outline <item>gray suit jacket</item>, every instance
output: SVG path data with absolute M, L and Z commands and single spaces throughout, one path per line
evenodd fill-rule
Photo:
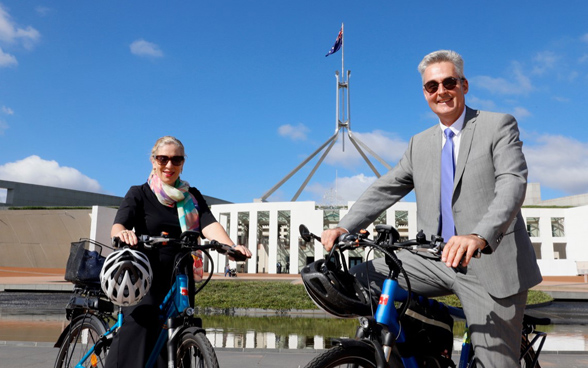
M 532 245 L 527 233 L 525 224 L 520 211 L 526 191 L 527 166 L 523 153 L 516 120 L 510 115 L 474 110 L 467 107 L 456 168 L 453 201 L 453 212 L 457 235 L 476 233 L 487 239 L 493 252 L 478 259 L 472 259 L 467 272 L 474 272 L 488 293 L 500 299 L 526 290 L 542 281 Z M 364 228 L 375 220 L 377 216 L 414 189 L 417 202 L 417 225 L 429 238 L 431 234 L 438 234 L 440 214 L 440 174 L 442 135 L 441 129 L 437 125 L 412 137 L 404 156 L 395 167 L 366 190 L 338 225 L 352 232 Z

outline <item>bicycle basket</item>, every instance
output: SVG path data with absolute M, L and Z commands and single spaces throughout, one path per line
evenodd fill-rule
M 103 248 L 107 246 L 90 239 L 81 239 L 77 242 L 72 242 L 69 256 L 66 267 L 65 280 L 73 283 L 90 284 L 99 284 L 100 280 L 99 275 L 104 263 L 105 257 L 101 255 Z

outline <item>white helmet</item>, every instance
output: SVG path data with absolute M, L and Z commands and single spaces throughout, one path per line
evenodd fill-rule
M 115 251 L 106 258 L 102 269 L 100 273 L 100 279 L 102 290 L 114 304 L 121 306 L 130 306 L 139 303 L 147 293 L 151 286 L 153 276 L 151 267 L 148 258 L 141 252 L 127 248 Z

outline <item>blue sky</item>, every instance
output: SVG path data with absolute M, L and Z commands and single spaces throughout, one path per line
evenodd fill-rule
M 64 187 L 123 196 L 131 185 L 144 183 L 150 171 L 149 152 L 157 137 L 173 134 L 184 142 L 188 157 L 182 177 L 208 195 L 236 202 L 249 202 L 260 197 L 335 133 L 336 71 L 341 69 L 341 51 L 326 58 L 343 22 L 345 26 L 345 70 L 351 70 L 351 130 L 392 166 L 398 161 L 412 135 L 437 123 L 424 100 L 417 65 L 425 54 L 438 49 L 453 49 L 463 55 L 470 89 L 465 101 L 470 107 L 513 114 L 518 119 L 529 168 L 529 182 L 541 182 L 543 199 L 588 192 L 588 142 L 586 117 L 588 74 L 588 3 L 584 1 L 457 1 L 434 4 L 423 1 L 148 1 L 0 0 L 0 179 Z M 344 152 L 339 141 L 298 199 L 328 203 L 354 200 L 375 178 L 346 138 Z M 312 168 L 309 164 L 270 197 L 269 201 L 291 200 Z M 386 171 L 376 161 L 379 172 Z

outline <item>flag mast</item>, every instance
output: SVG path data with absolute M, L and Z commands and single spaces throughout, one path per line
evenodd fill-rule
M 273 193 L 319 153 L 324 150 L 318 161 L 293 197 L 291 201 L 296 201 L 316 171 L 337 141 L 340 131 L 342 136 L 342 145 L 344 151 L 344 143 L 345 133 L 355 148 L 377 177 L 381 177 L 379 173 L 362 149 L 368 152 L 389 170 L 393 169 L 368 146 L 354 136 L 350 128 L 350 104 L 349 83 L 350 71 L 347 71 L 347 77 L 344 76 L 344 23 L 342 22 L 341 28 L 335 43 L 325 57 L 335 53 L 341 49 L 342 61 L 341 75 L 339 75 L 339 71 L 335 70 L 336 81 L 337 85 L 336 90 L 336 127 L 334 135 L 332 136 L 293 170 L 269 190 L 259 199 L 254 200 L 257 202 L 265 202 L 269 196 Z M 341 89 L 346 90 L 341 93 Z M 337 183 L 338 178 L 336 178 L 336 187 Z

